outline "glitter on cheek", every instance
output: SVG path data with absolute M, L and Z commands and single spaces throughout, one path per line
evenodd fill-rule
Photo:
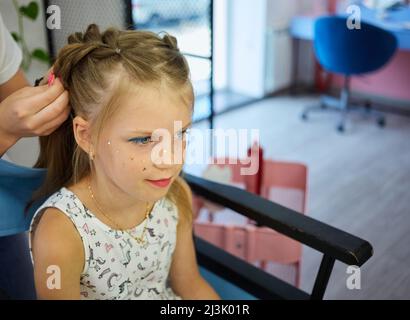
M 144 166 L 142 170 L 142 171 L 146 171 L 145 162 L 145 160 L 141 160 L 141 164 Z

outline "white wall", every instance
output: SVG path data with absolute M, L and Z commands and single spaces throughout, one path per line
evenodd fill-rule
M 229 3 L 229 23 L 230 25 L 228 62 L 229 64 L 229 77 L 228 84 L 231 90 L 240 93 L 254 97 L 260 97 L 264 95 L 264 76 L 265 42 L 264 40 L 266 28 L 266 0 L 256 0 L 252 1 L 246 0 L 231 0 Z
M 41 48 L 47 50 L 47 44 L 44 19 L 42 14 L 43 12 L 43 2 L 38 0 L 37 2 L 40 6 L 40 12 L 36 21 L 32 21 L 28 19 L 23 19 L 24 23 L 24 27 L 27 44 L 30 49 Z M 17 15 L 11 0 L 0 0 L 0 10 L 5 24 L 10 31 L 18 31 L 18 26 Z M 48 68 L 47 65 L 36 60 L 33 60 L 32 66 L 26 75 L 31 84 L 37 78 L 46 72 Z M 19 5 L 27 5 L 32 0 L 19 0 Z
M 266 42 L 266 53 L 265 62 L 266 66 L 265 71 L 265 79 L 264 92 L 267 94 L 289 87 L 291 83 L 293 57 L 292 56 L 292 39 L 289 33 L 289 28 L 292 17 L 297 14 L 298 8 L 298 0 L 268 0 L 266 12 L 267 27 L 265 40 Z
M 318 12 L 327 4 L 326 0 L 226 0 L 228 4 L 226 17 L 227 25 L 227 45 L 222 41 L 226 38 L 216 35 L 215 40 L 215 46 L 216 52 L 223 52 L 220 47 L 226 50 L 227 62 L 227 70 L 226 85 L 230 90 L 257 98 L 278 90 L 288 87 L 291 83 L 293 62 L 293 41 L 289 31 L 291 19 L 298 14 L 306 14 L 313 11 Z M 303 82 L 313 82 L 313 55 L 310 44 L 302 44 L 299 59 L 299 73 Z M 221 65 L 215 65 L 216 74 L 219 75 Z M 221 14 L 217 14 L 216 19 L 222 19 Z M 220 2 L 225 0 L 215 0 L 216 5 Z M 221 31 L 216 29 L 216 34 Z
M 290 22 L 291 18 L 298 13 L 301 3 L 303 3 L 303 0 L 268 0 L 267 3 L 266 13 L 267 15 L 267 23 L 268 27 L 274 27 L 279 28 L 284 27 L 288 27 Z

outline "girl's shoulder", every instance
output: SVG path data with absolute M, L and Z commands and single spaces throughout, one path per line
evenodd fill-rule
M 78 207 L 69 190 L 63 187 L 48 197 L 44 203 L 38 208 L 31 222 L 29 232 L 29 245 L 33 263 L 53 262 L 68 265 L 73 268 L 82 270 L 86 256 L 83 248 L 84 244 L 83 238 L 76 224 L 75 213 L 75 208 Z
M 47 207 L 41 212 L 41 216 L 37 217 L 36 223 L 30 230 L 31 240 L 37 239 L 39 243 L 47 246 L 47 250 L 54 248 L 59 249 L 64 248 L 71 252 L 70 247 L 74 250 L 82 249 L 82 241 L 76 229 L 70 219 L 66 215 L 62 214 L 61 210 L 55 207 Z
M 44 284 L 49 282 L 47 281 L 52 266 L 52 271 L 57 275 L 62 276 L 61 283 L 72 278 L 79 278 L 84 267 L 86 258 L 82 240 L 76 229 L 68 217 L 62 214 L 61 210 L 54 207 L 49 207 L 44 209 L 35 226 L 30 229 L 30 233 L 29 242 L 31 259 L 34 267 L 37 292 L 44 297 L 48 297 L 51 293 Z

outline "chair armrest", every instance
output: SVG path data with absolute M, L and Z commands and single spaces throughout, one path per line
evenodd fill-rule
M 321 252 L 335 259 L 343 262 L 349 265 L 354 265 L 361 266 L 373 255 L 373 249 L 369 242 L 344 231 L 338 229 L 285 207 L 238 188 L 213 182 L 208 180 L 185 173 L 183 176 L 190 186 L 193 192 L 209 200 L 217 203 L 236 211 L 241 214 L 246 216 L 251 219 L 257 221 L 260 225 L 269 227 L 287 236 Z

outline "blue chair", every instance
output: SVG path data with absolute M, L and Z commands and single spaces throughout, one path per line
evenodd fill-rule
M 315 24 L 314 33 L 314 49 L 318 61 L 326 71 L 344 76 L 344 85 L 339 99 L 327 96 L 322 96 L 320 100 L 320 105 L 307 108 L 302 112 L 302 119 L 307 120 L 309 112 L 314 110 L 333 109 L 341 111 L 341 117 L 336 129 L 342 133 L 345 129 L 345 125 L 347 114 L 352 111 L 363 111 L 363 109 L 369 114 L 376 116 L 378 125 L 382 127 L 385 125 L 385 117 L 380 113 L 370 108 L 370 104 L 363 106 L 351 105 L 350 88 L 350 80 L 352 76 L 361 75 L 375 71 L 384 66 L 391 58 L 395 52 L 398 44 L 395 35 L 383 29 L 361 21 L 361 29 L 349 29 L 347 26 L 347 18 L 339 16 L 326 16 L 318 19 Z

